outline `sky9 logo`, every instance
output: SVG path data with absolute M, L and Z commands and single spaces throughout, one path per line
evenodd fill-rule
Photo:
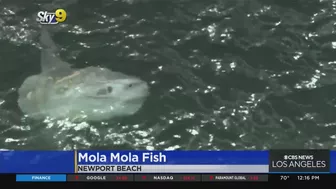
M 42 11 L 39 11 L 37 14 L 37 22 L 39 22 L 41 24 L 56 24 L 61 23 L 65 21 L 67 17 L 67 14 L 65 10 L 63 9 L 58 9 L 54 12 Z

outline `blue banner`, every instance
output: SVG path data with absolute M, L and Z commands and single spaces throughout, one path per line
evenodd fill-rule
M 37 173 L 41 174 L 46 173 L 74 173 L 76 163 L 78 165 L 121 164 L 140 164 L 156 164 L 167 165 L 171 164 L 198 165 L 206 164 L 213 165 L 268 165 L 268 161 L 269 151 L 80 151 L 76 152 L 70 151 L 0 151 L 0 173 Z M 336 151 L 332 151 L 330 154 L 330 173 L 336 173 Z M 106 155 L 106 162 L 103 161 L 102 155 Z M 115 154 L 114 155 L 111 163 L 111 153 Z M 85 161 L 85 153 L 87 153 L 87 161 Z M 144 153 L 145 155 L 145 160 L 143 163 Z M 79 162 L 80 156 L 81 153 L 81 162 Z
M 74 173 L 74 163 L 75 157 L 73 151 L 0 151 L 0 173 Z
M 207 164 L 218 165 L 268 165 L 269 161 L 269 155 L 268 151 L 91 151 L 78 151 L 77 156 L 77 161 L 78 165 L 95 165 L 104 164 L 106 165 L 111 164 L 126 164 L 139 165 L 144 164 L 148 165 L 153 164 L 167 165 L 172 164 L 195 165 Z
M 336 151 L 331 151 L 330 154 L 331 152 L 330 157 L 330 173 L 336 173 Z

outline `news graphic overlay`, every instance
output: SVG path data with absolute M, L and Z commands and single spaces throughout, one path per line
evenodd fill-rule
M 269 171 L 271 173 L 330 173 L 330 150 L 270 150 L 270 154 Z
M 195 173 L 193 174 L 199 173 L 203 174 L 208 173 L 268 173 L 268 151 L 78 151 L 75 155 L 75 173 Z
M 53 12 L 43 11 L 39 11 L 37 14 L 37 22 L 41 23 L 39 24 L 50 25 L 50 24 L 52 25 L 64 22 L 67 18 L 67 14 L 65 10 L 63 9 L 58 9 Z
M 192 182 L 190 181 L 213 182 L 229 182 L 302 181 L 316 181 L 320 182 L 334 179 L 336 171 L 336 151 L 318 150 L 282 150 L 260 151 L 95 151 L 91 150 L 75 151 L 0 151 L 0 173 L 8 175 L 14 178 L 16 176 L 16 182 L 127 182 L 137 181 L 146 182 L 157 182 L 164 181 L 168 182 L 181 181 Z

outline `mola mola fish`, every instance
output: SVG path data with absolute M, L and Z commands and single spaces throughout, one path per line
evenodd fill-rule
M 99 121 L 109 119 L 114 117 L 132 115 L 140 109 L 149 93 L 149 88 L 147 83 L 141 79 L 118 72 L 111 71 L 105 68 L 95 67 L 88 67 L 81 69 L 73 69 L 68 63 L 61 60 L 56 46 L 47 30 L 43 29 L 41 33 L 40 42 L 42 47 L 41 52 L 41 73 L 30 76 L 24 81 L 18 92 L 19 93 L 18 104 L 23 113 L 34 119 L 42 119 L 47 117 L 57 119 L 68 119 L 72 121 Z

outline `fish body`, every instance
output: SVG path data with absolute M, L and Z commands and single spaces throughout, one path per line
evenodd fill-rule
M 41 55 L 41 73 L 27 77 L 18 91 L 19 95 L 18 102 L 19 107 L 25 115 L 34 119 L 42 119 L 46 117 L 57 119 L 69 119 L 73 121 L 97 121 L 106 120 L 115 117 L 131 115 L 137 112 L 142 106 L 149 93 L 149 88 L 147 83 L 141 79 L 118 72 L 112 71 L 106 68 L 94 67 L 88 67 L 80 69 L 74 69 L 66 62 L 62 61 L 58 55 L 57 48 L 48 32 L 42 29 L 40 40 L 42 46 Z

